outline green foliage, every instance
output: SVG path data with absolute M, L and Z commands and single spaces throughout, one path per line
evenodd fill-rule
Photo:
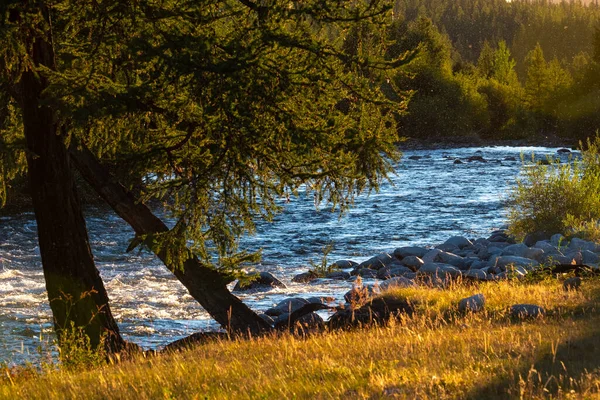
M 586 150 L 582 150 L 583 160 L 573 160 L 569 163 L 562 164 L 558 161 L 550 160 L 549 165 L 533 164 L 524 165 L 523 177 L 518 179 L 509 196 L 509 212 L 510 230 L 517 238 L 523 238 L 526 234 L 538 231 L 553 233 L 560 233 L 567 237 L 580 237 L 590 240 L 600 241 L 600 182 L 599 151 L 600 139 L 598 135 L 593 141 L 588 141 Z
M 333 249 L 334 247 L 333 243 L 330 243 L 324 247 L 322 251 L 323 253 L 322 257 L 319 263 L 314 262 L 313 260 L 308 260 L 311 267 L 309 271 L 315 274 L 320 277 L 324 277 L 328 274 L 335 271 L 339 270 L 336 264 L 329 265 L 327 257 Z
M 75 326 L 73 321 L 70 326 L 60 330 L 60 343 L 58 344 L 59 358 L 61 363 L 61 367 L 68 370 L 75 370 L 83 367 L 88 368 L 98 367 L 106 362 L 107 355 L 102 344 L 95 349 L 92 345 L 89 337 L 86 333 L 84 328 Z

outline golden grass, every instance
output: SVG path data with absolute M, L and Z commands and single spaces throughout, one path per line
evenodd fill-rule
M 458 285 L 448 290 L 416 288 L 397 290 L 390 294 L 410 297 L 418 303 L 416 316 L 403 319 L 384 327 L 321 334 L 302 339 L 287 335 L 246 341 L 209 343 L 188 351 L 97 368 L 90 371 L 50 371 L 34 376 L 20 375 L 0 378 L 0 398 L 69 399 L 166 399 L 205 398 L 225 399 L 346 398 L 429 398 L 433 399 L 540 398 L 600 398 L 600 280 L 586 281 L 580 292 L 565 292 L 557 280 L 529 284 L 505 282 L 480 284 L 476 286 Z M 546 307 L 548 316 L 534 321 L 512 321 L 506 314 L 507 307 L 516 303 L 533 303 Z M 479 314 L 459 315 L 455 309 L 458 299 L 481 292 L 486 296 L 486 311 Z

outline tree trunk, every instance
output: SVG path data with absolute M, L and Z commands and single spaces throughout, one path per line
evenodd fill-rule
M 89 337 L 91 348 L 96 349 L 104 341 L 108 352 L 123 350 L 125 344 L 110 310 L 108 297 L 99 273 L 95 266 L 89 244 L 87 231 L 74 181 L 67 150 L 58 129 L 57 117 L 53 109 L 41 102 L 43 90 L 47 87 L 46 79 L 29 69 L 24 71 L 15 89 L 22 111 L 24 130 L 27 146 L 28 173 L 32 200 L 36 218 L 40 250 L 47 291 L 59 343 L 63 343 L 69 333 L 80 329 Z M 32 27 L 28 52 L 34 65 L 55 69 L 51 33 L 42 38 Z M 47 9 L 42 11 L 48 22 Z
M 202 306 L 220 325 L 231 333 L 242 334 L 261 334 L 273 328 L 230 292 L 226 286 L 228 282 L 224 278 L 219 272 L 204 265 L 195 257 L 187 260 L 181 269 L 168 264 L 164 250 L 156 253 L 167 267 L 188 290 L 191 296 L 199 302 Z M 168 227 L 145 205 L 137 201 L 131 193 L 114 179 L 85 146 L 72 144 L 69 150 L 73 161 L 83 177 L 106 202 L 112 207 L 114 211 L 130 225 L 138 235 L 154 234 L 168 231 Z

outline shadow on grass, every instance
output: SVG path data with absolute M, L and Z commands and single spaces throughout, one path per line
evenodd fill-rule
M 571 337 L 556 345 L 552 350 L 542 349 L 533 361 L 521 360 L 522 368 L 512 376 L 503 376 L 482 387 L 475 388 L 466 398 L 471 399 L 489 399 L 555 397 L 570 393 L 587 396 L 600 393 L 600 287 L 591 293 L 590 300 L 579 310 L 586 310 L 568 317 L 573 321 L 588 325 L 583 328 L 588 333 L 577 337 Z

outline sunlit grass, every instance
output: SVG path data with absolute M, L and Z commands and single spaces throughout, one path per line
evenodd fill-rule
M 302 339 L 288 335 L 235 342 L 212 342 L 188 351 L 106 366 L 89 371 L 71 371 L 51 370 L 36 375 L 3 373 L 4 378 L 0 378 L 0 398 L 80 399 L 87 398 L 151 399 L 174 398 L 409 398 L 538 398 L 548 397 L 563 398 L 597 397 L 600 389 L 600 280 L 585 281 L 581 291 L 564 292 L 560 281 L 548 280 L 531 284 L 512 282 L 455 285 L 449 289 L 410 288 L 393 291 L 390 295 L 406 296 L 415 302 L 417 312 L 410 318 L 405 317 L 385 327 L 326 333 Z M 508 316 L 506 309 L 514 303 L 532 303 L 546 307 L 547 318 L 529 321 L 513 321 Z M 486 299 L 486 311 L 478 314 L 459 314 L 455 306 L 459 299 L 482 292 Z

